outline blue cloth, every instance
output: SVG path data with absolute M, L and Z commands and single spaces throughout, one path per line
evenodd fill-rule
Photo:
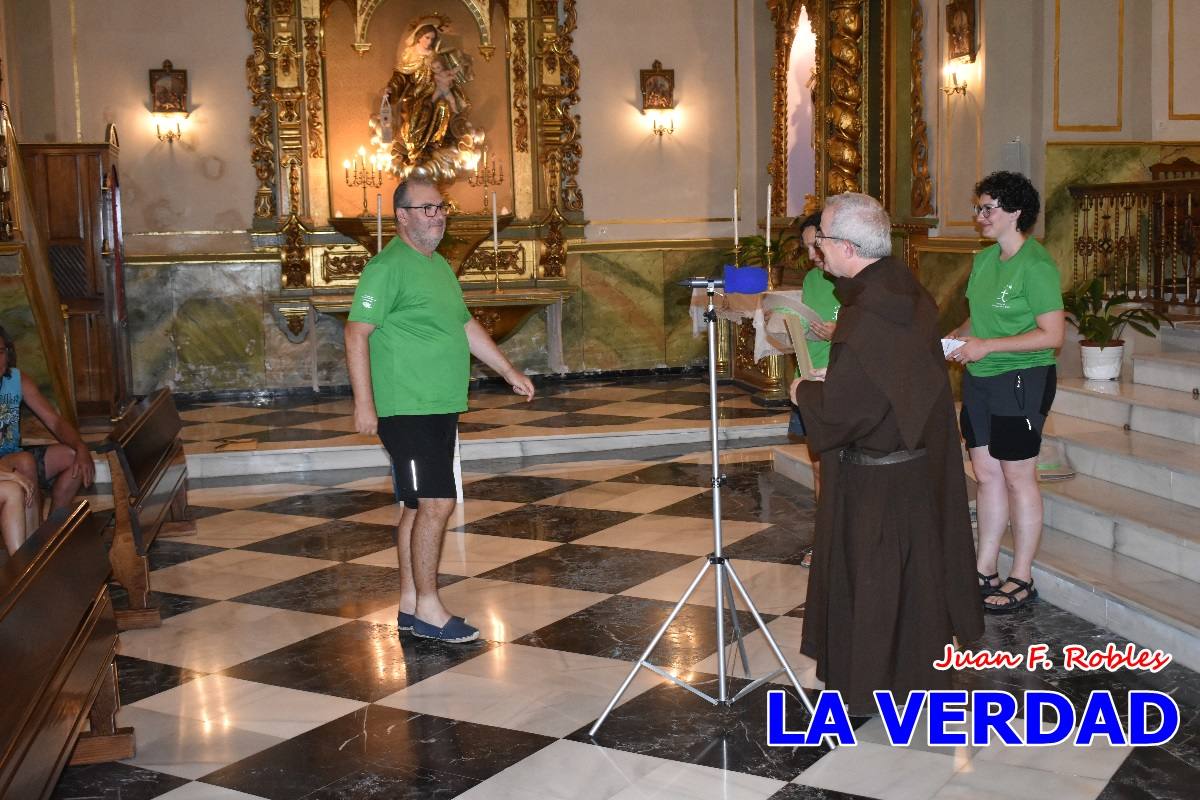
M 23 396 L 20 370 L 10 367 L 7 376 L 0 377 L 0 456 L 21 451 L 20 412 Z

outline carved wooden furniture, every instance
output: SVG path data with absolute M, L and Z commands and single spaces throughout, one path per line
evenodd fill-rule
M 21 144 L 20 149 L 36 225 L 45 240 L 53 277 L 66 317 L 69 365 L 77 419 L 104 424 L 117 415 L 130 403 L 132 378 L 124 294 L 122 241 L 117 161 L 119 148 L 115 130 L 110 125 L 106 141 L 99 143 L 55 143 Z
M 161 618 L 158 608 L 151 604 L 147 552 L 157 535 L 174 536 L 194 534 L 196 529 L 187 503 L 187 466 L 180 435 L 182 424 L 170 390 L 163 388 L 134 405 L 117 421 L 111 434 L 99 450 L 105 453 L 111 471 L 114 508 L 114 530 L 109 555 L 114 577 L 128 591 L 129 608 L 117 610 L 116 617 L 121 630 L 160 626 Z
M 104 556 L 102 524 L 91 513 L 85 500 L 72 509 L 58 510 L 0 569 L 0 652 L 4 653 L 0 675 L 6 700 L 0 704 L 0 796 L 7 798 L 44 798 L 50 794 L 65 764 L 97 763 L 131 757 L 134 753 L 133 729 L 115 727 L 115 715 L 119 707 L 114 661 L 117 645 L 117 628 L 107 588 L 109 565 Z M 90 724 L 89 732 L 81 733 L 86 718 Z

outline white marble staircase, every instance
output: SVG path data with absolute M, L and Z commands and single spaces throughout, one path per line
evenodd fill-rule
M 1163 648 L 1192 669 L 1200 669 L 1200 400 L 1191 390 L 1200 385 L 1200 328 L 1163 340 L 1163 352 L 1133 357 L 1133 383 L 1099 382 L 1062 378 L 1045 435 L 1061 442 L 1077 474 L 1073 480 L 1043 484 L 1046 528 L 1033 575 L 1042 598 L 1145 646 Z M 805 485 L 811 485 L 811 469 L 804 446 L 788 446 L 775 450 L 775 469 Z M 1007 541 L 1000 571 L 1004 572 L 1012 549 Z

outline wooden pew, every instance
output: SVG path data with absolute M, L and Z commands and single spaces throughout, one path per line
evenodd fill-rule
M 170 391 L 164 388 L 134 404 L 116 423 L 113 431 L 98 450 L 105 453 L 111 472 L 114 509 L 114 530 L 109 555 L 114 577 L 129 594 L 128 609 L 116 609 L 116 619 L 121 630 L 161 626 L 160 610 L 151 603 L 147 552 L 156 537 L 193 535 L 197 531 L 187 503 L 187 468 L 180 433 L 182 423 Z
M 119 707 L 114 660 L 117 646 L 117 627 L 107 587 L 110 568 L 104 553 L 103 522 L 93 517 L 85 500 L 73 508 L 56 511 L 0 569 L 0 679 L 5 699 L 0 705 L 0 798 L 47 798 L 65 766 L 129 758 L 135 753 L 132 728 L 117 729 L 114 718 Z M 86 718 L 90 723 L 90 732 L 80 734 Z

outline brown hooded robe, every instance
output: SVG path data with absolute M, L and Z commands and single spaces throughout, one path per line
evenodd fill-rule
M 809 584 L 801 651 L 817 661 L 817 674 L 857 714 L 876 713 L 873 690 L 892 690 L 901 700 L 910 690 L 949 688 L 951 675 L 931 668 L 953 637 L 966 644 L 983 634 L 982 612 L 975 574 L 975 555 L 953 399 L 939 339 L 936 305 L 902 262 L 889 256 L 871 264 L 853 278 L 838 280 L 837 293 L 842 302 L 825 382 L 802 382 L 797 395 L 811 448 L 820 455 L 823 486 L 817 513 L 814 558 Z M 925 448 L 925 456 L 891 465 L 860 465 L 840 461 L 841 450 L 850 446 L 872 456 Z

